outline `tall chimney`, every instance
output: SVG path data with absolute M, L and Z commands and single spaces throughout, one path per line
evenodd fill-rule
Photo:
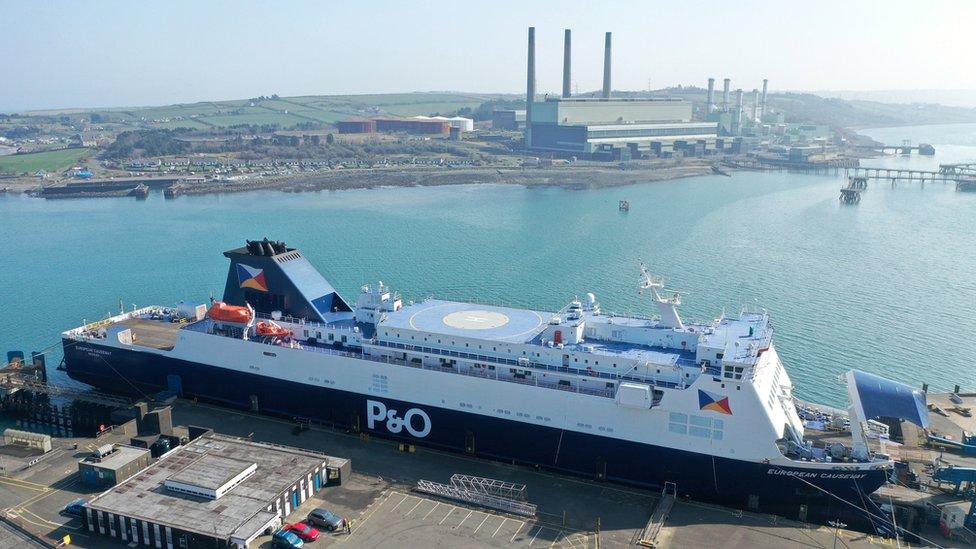
M 564 49 L 563 72 L 562 95 L 563 98 L 569 98 L 571 95 L 571 29 L 565 29 L 564 38 Z
M 742 121 L 743 99 L 743 92 L 741 88 L 736 90 L 736 102 L 737 106 L 735 110 L 732 123 L 733 127 L 733 133 L 739 134 L 741 130 Z
M 760 103 L 760 93 L 758 89 L 754 89 L 753 92 L 754 97 L 753 100 L 753 110 L 752 121 L 759 121 Z
M 529 27 L 528 32 L 527 74 L 526 111 L 525 140 L 525 148 L 531 148 L 532 143 L 531 136 L 532 114 L 532 107 L 535 97 L 535 27 Z
M 603 84 L 602 97 L 606 99 L 610 98 L 611 90 L 611 32 L 606 32 L 605 37 L 604 73 L 603 78 Z
M 706 114 L 710 114 L 714 109 L 714 90 L 715 78 L 709 78 L 708 81 L 707 93 L 706 110 Z
M 726 112 L 730 111 L 730 82 L 731 82 L 729 78 L 725 78 L 723 84 L 723 93 L 722 110 Z
M 761 102 L 761 119 L 765 118 L 767 107 L 767 97 L 768 79 L 763 79 L 762 93 Z

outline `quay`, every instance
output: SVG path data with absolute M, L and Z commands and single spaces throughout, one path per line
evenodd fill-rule
M 395 540 L 408 546 L 537 547 L 631 547 L 652 542 L 654 547 L 709 546 L 763 548 L 798 546 L 865 548 L 894 543 L 872 535 L 697 502 L 665 492 L 629 488 L 609 483 L 408 445 L 301 420 L 275 418 L 177 398 L 170 405 L 173 434 L 201 426 L 212 429 L 216 436 L 278 447 L 297 448 L 351 462 L 356 470 L 343 473 L 342 484 L 311 494 L 305 491 L 296 507 L 280 499 L 284 522 L 300 521 L 311 508 L 324 507 L 352 520 L 352 534 L 325 533 L 315 545 L 342 544 L 352 548 L 377 546 Z M 70 534 L 73 546 L 97 548 L 120 546 L 109 535 L 91 530 L 83 519 L 60 513 L 63 506 L 78 497 L 97 502 L 96 507 L 108 512 L 105 488 L 88 485 L 78 472 L 78 461 L 88 457 L 94 448 L 142 439 L 114 422 L 92 435 L 51 436 L 51 450 L 33 465 L 7 468 L 0 476 L 0 515 L 21 532 L 29 532 L 49 548 Z M 976 470 L 976 456 L 931 447 L 927 432 L 906 422 L 892 430 L 889 452 L 899 460 L 898 483 L 882 488 L 877 503 L 892 503 L 898 525 L 915 533 L 904 536 L 915 547 L 970 547 L 973 539 L 964 530 L 951 530 L 947 539 L 939 531 L 940 512 L 969 504 L 966 494 L 936 479 L 948 465 Z M 522 516 L 416 490 L 424 479 L 445 484 L 459 475 L 481 477 L 521 486 L 536 515 Z M 963 411 L 976 406 L 976 394 L 963 394 L 957 386 L 952 394 L 929 394 L 929 403 L 947 411 L 948 416 L 932 414 L 931 431 L 954 440 L 964 440 L 964 432 L 976 430 L 976 421 Z M 0 374 L 8 380 L 0 392 L 0 405 L 26 393 L 42 402 L 49 397 L 84 398 L 78 393 L 43 382 L 35 369 L 20 366 L 15 373 L 8 366 Z M 39 406 L 27 414 L 0 406 L 0 424 L 58 433 L 57 427 L 37 422 Z M 121 399 L 110 406 L 113 418 L 140 407 Z M 270 536 L 262 532 L 247 547 L 270 547 Z M 156 510 L 155 524 L 173 524 L 164 510 Z M 137 489 L 149 489 L 145 472 L 136 474 Z M 114 504 L 121 510 L 129 505 L 120 499 Z M 155 526 L 149 525 L 149 539 L 155 539 Z M 138 525 L 132 540 L 145 534 Z M 112 499 L 127 495 L 116 489 Z M 130 483 L 118 478 L 122 488 Z

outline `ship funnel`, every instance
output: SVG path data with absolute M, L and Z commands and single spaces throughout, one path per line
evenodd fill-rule
M 286 246 L 283 242 L 265 240 L 247 241 L 246 246 L 224 252 L 224 256 L 231 259 L 222 302 L 242 307 L 251 306 L 258 312 L 269 315 L 274 311 L 280 311 L 286 316 L 318 322 L 326 322 L 328 313 L 352 311 L 349 306 L 331 285 L 297 249 Z
M 564 38 L 564 52 L 563 69 L 562 92 L 562 98 L 569 98 L 571 95 L 571 29 L 565 29 Z
M 611 92 L 611 52 L 612 32 L 606 32 L 605 37 L 604 67 L 603 84 L 602 97 L 606 99 L 610 98 Z

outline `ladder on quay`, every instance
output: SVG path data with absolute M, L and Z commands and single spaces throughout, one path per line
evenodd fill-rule
M 656 504 L 646 525 L 637 543 L 642 546 L 647 547 L 656 547 L 657 538 L 660 532 L 670 515 L 672 509 L 676 501 L 676 484 L 672 482 L 666 482 L 661 497 Z

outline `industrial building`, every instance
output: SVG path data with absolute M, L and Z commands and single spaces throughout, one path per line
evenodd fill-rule
M 375 120 L 369 119 L 354 119 L 350 120 L 338 121 L 336 125 L 340 134 L 349 134 L 372 133 L 376 132 L 376 124 Z
M 603 88 L 601 96 L 597 98 L 571 97 L 569 84 L 571 80 L 571 30 L 565 30 L 563 84 L 562 97 L 547 97 L 537 102 L 535 90 L 535 28 L 529 28 L 528 47 L 525 142 L 526 150 L 587 158 L 608 159 L 628 159 L 666 149 L 670 150 L 676 141 L 714 140 L 718 135 L 718 125 L 714 122 L 692 122 L 692 103 L 686 100 L 669 98 L 618 99 L 611 98 L 611 32 L 605 34 Z
M 85 526 L 89 532 L 114 537 L 125 543 L 170 549 L 175 548 L 214 547 L 244 549 L 258 536 L 281 526 L 282 520 L 303 502 L 326 486 L 337 485 L 351 473 L 349 460 L 330 457 L 314 451 L 262 443 L 210 433 L 174 450 L 125 481 L 95 497 L 86 507 Z
M 410 134 L 429 135 L 447 135 L 452 127 L 458 128 L 462 131 L 469 131 L 473 129 L 473 120 L 461 117 L 450 118 L 446 117 L 430 117 L 419 116 L 411 118 L 405 118 L 379 117 L 367 119 L 355 119 L 336 122 L 339 134 L 354 134 L 384 132 L 401 132 Z
M 151 463 L 152 458 L 150 450 L 126 445 L 112 444 L 100 447 L 78 462 L 78 471 L 83 483 L 92 486 L 107 488 L 114 486 L 128 479 Z
M 469 132 L 474 130 L 474 120 L 469 118 L 458 116 L 451 117 L 437 116 L 430 117 L 426 116 L 414 116 L 413 119 L 418 120 L 439 121 L 448 123 L 450 128 L 456 128 L 464 132 Z
M 714 89 L 715 79 L 709 77 L 705 107 L 703 114 L 706 120 L 717 123 L 720 136 L 760 135 L 762 124 L 783 123 L 783 113 L 774 113 L 769 110 L 767 101 L 768 89 L 768 79 L 763 79 L 761 93 L 757 88 L 752 91 L 751 109 L 744 108 L 744 93 L 742 89 L 737 89 L 735 93 L 735 103 L 730 102 L 730 89 L 731 81 L 728 77 L 724 79 L 721 105 L 716 103 Z
M 492 114 L 492 128 L 498 130 L 508 130 L 515 131 L 524 130 L 526 118 L 526 110 L 495 110 Z

